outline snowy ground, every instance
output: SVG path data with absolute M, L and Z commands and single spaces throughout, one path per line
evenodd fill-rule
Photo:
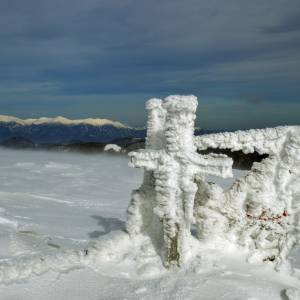
M 252 300 L 265 299 L 288 299 L 285 295 L 285 288 L 294 287 L 300 288 L 298 280 L 287 275 L 280 275 L 264 266 L 255 266 L 245 263 L 243 255 L 225 244 L 215 248 L 201 249 L 189 266 L 181 270 L 165 271 L 149 247 L 144 246 L 149 242 L 146 238 L 133 248 L 129 239 L 123 231 L 125 224 L 126 210 L 130 197 L 131 190 L 139 186 L 142 179 L 142 171 L 128 168 L 126 156 L 103 154 L 86 155 L 82 154 L 34 151 L 17 151 L 0 149 L 0 281 L 0 300 L 53 300 L 70 299 L 74 300 L 123 299 L 244 299 Z M 233 180 L 221 180 L 210 178 L 224 187 L 229 187 Z M 89 249 L 91 254 L 85 258 L 77 256 L 81 249 Z M 300 257 L 299 251 L 295 251 L 293 259 L 294 266 L 299 265 Z M 243 176 L 244 171 L 235 171 L 235 177 Z M 140 258 L 136 249 L 142 249 Z M 72 256 L 72 250 L 78 251 Z

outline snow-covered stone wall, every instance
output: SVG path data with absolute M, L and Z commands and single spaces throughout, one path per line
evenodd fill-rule
M 191 234 L 191 225 L 196 225 L 198 239 L 203 243 L 218 240 L 227 240 L 249 252 L 249 261 L 257 262 L 272 262 L 277 269 L 285 265 L 287 255 L 299 238 L 300 208 L 300 126 L 291 126 L 205 135 L 197 137 L 193 137 L 197 98 L 193 96 L 169 96 L 164 100 L 152 99 L 147 102 L 148 122 L 146 149 L 129 153 L 131 166 L 145 168 L 144 180 L 141 187 L 132 193 L 132 199 L 128 209 L 127 231 L 133 237 L 140 234 L 149 235 L 154 245 L 166 266 L 183 264 L 189 256 L 189 249 L 193 243 L 194 238 Z M 203 150 L 207 148 L 241 150 L 245 153 L 257 153 L 270 155 L 259 163 L 255 163 L 247 176 L 238 180 L 228 189 L 224 190 L 216 184 L 207 182 L 205 178 L 206 173 L 224 177 L 231 176 L 232 160 L 224 155 L 198 155 L 196 150 Z

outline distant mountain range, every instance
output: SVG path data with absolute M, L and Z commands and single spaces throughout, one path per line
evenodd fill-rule
M 21 148 L 36 147 L 48 147 L 66 145 L 72 145 L 75 147 L 83 145 L 95 146 L 99 143 L 100 147 L 108 143 L 116 143 L 122 146 L 131 145 L 136 142 L 140 143 L 145 139 L 146 133 L 146 129 L 139 129 L 130 127 L 118 122 L 105 119 L 86 119 L 72 120 L 62 117 L 50 118 L 28 119 L 25 120 L 9 116 L 0 115 L 0 144 L 4 146 Z M 196 135 L 204 134 L 213 132 L 213 131 L 198 129 L 195 132 Z
M 145 129 L 135 129 L 120 123 L 105 119 L 92 119 L 70 120 L 62 117 L 52 118 L 28 119 L 24 120 L 12 117 L 0 115 L 0 142 L 5 142 L 14 139 L 24 139 L 35 144 L 66 144 L 94 142 L 103 143 L 109 143 L 116 139 L 127 138 L 143 138 L 145 135 Z

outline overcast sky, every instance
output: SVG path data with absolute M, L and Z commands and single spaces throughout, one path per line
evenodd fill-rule
M 151 97 L 163 97 L 169 94 L 194 94 L 199 97 L 197 125 L 207 128 L 225 128 L 230 129 L 271 126 L 285 124 L 300 124 L 300 0 L 212 0 L 208 1 L 196 0 L 39 0 L 0 0 L 0 114 L 8 114 L 20 117 L 33 117 L 62 115 L 70 118 L 87 117 L 111 118 L 134 126 L 143 126 L 145 122 L 144 102 Z

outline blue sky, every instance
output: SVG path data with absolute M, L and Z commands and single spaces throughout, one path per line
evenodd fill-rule
M 169 94 L 196 94 L 199 98 L 197 125 L 206 128 L 225 128 L 230 129 L 272 126 L 286 124 L 300 124 L 300 0 L 213 0 L 207 1 L 183 0 L 108 0 L 104 1 L 94 0 L 0 0 L 0 113 L 24 117 L 56 116 L 61 115 L 71 118 L 103 117 L 121 121 L 134 126 L 143 126 L 145 122 L 144 102 L 151 97 L 163 97 Z

